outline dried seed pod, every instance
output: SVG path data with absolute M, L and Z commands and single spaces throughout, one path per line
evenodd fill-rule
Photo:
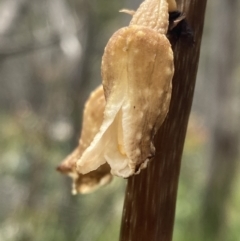
M 171 81 L 174 73 L 173 58 L 173 54 L 170 44 L 165 35 L 160 34 L 153 29 L 136 25 L 120 29 L 114 34 L 106 46 L 102 61 L 102 73 L 104 92 L 106 99 L 106 105 L 104 113 L 104 120 L 100 130 L 89 147 L 85 151 L 82 156 L 77 162 L 77 170 L 81 173 L 87 173 L 97 168 L 107 162 L 110 165 L 112 174 L 125 177 L 138 173 L 140 169 L 144 168 L 149 160 L 154 154 L 153 138 L 166 116 L 168 111 L 171 94 Z
M 81 156 L 84 151 L 88 147 L 99 130 L 103 120 L 103 113 L 105 106 L 105 100 L 102 85 L 93 91 L 86 103 L 85 106 L 83 122 L 82 131 L 81 137 L 79 141 L 79 146 L 58 166 L 57 170 L 72 177 L 73 181 L 72 192 L 73 194 L 82 193 L 88 193 L 93 191 L 99 187 L 111 181 L 112 177 L 110 173 L 110 166 L 106 163 L 95 170 L 85 175 L 81 174 L 76 171 L 76 162 Z

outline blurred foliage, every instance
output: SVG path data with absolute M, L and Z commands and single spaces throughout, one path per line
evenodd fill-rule
M 56 166 L 77 144 L 79 133 L 82 108 L 90 90 L 100 82 L 100 64 L 102 52 L 108 39 L 115 30 L 124 25 L 130 17 L 116 12 L 125 6 L 123 1 L 115 1 L 98 0 L 92 1 L 76 0 L 13 1 L 19 9 L 14 14 L 18 15 L 8 26 L 9 31 L 5 31 L 2 26 L 6 24 L 0 17 L 0 82 L 1 86 L 0 93 L 0 161 L 0 241 L 48 241 L 53 240 L 64 241 L 68 240 L 83 241 L 108 241 L 118 240 L 125 186 L 126 181 L 116 177 L 110 185 L 88 195 L 71 196 L 71 182 L 69 178 L 61 175 L 55 171 Z M 200 104 L 202 98 L 197 98 L 189 124 L 182 164 L 177 203 L 175 228 L 173 241 L 201 241 L 201 207 L 209 166 L 209 160 L 211 128 Z M 240 222 L 240 177 L 239 172 L 232 186 L 232 194 L 225 205 L 227 215 L 224 221 L 226 237 L 225 241 L 235 241 L 240 240 L 239 226 Z M 207 59 L 207 51 L 204 51 L 210 32 L 210 28 L 207 24 L 202 50 L 203 59 Z M 0 10 L 4 10 L 11 1 L 1 1 Z M 201 62 L 198 82 L 203 79 L 202 71 L 205 63 Z M 203 96 L 204 90 L 199 87 L 196 94 Z M 9 6 L 8 11 L 13 11 L 13 6 Z M 209 13 L 207 22 L 212 18 Z M 131 0 L 132 5 L 137 3 Z
M 35 117 L 29 114 L 24 113 L 18 116 L 1 115 L 1 122 L 2 126 L 0 143 L 2 148 L 1 156 L 0 183 L 0 191 L 1 195 L 0 202 L 0 240 L 69 240 L 62 225 L 65 225 L 64 219 L 71 215 L 76 220 L 69 220 L 69 225 L 74 225 L 73 232 L 74 240 L 111 240 L 112 235 L 117 237 L 120 229 L 120 218 L 122 210 L 122 205 L 124 189 L 123 180 L 115 180 L 107 187 L 92 194 L 81 196 L 71 196 L 70 181 L 55 171 L 55 168 L 58 162 L 66 153 L 61 147 L 61 143 L 52 142 L 46 137 L 44 137 L 44 131 L 40 129 L 40 123 Z M 65 206 L 66 200 L 72 197 L 75 201 L 73 206 Z M 67 180 L 68 193 L 63 193 L 63 186 Z

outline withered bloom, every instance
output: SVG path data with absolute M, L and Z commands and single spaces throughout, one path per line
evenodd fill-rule
M 110 165 L 112 174 L 117 176 L 128 177 L 139 172 L 143 168 L 145 168 L 150 158 L 154 156 L 155 150 L 153 143 L 153 139 L 157 131 L 167 115 L 171 96 L 171 81 L 174 73 L 173 58 L 173 53 L 169 42 L 165 35 L 168 28 L 168 4 L 166 1 L 152 0 L 146 0 L 133 15 L 133 18 L 129 27 L 122 28 L 113 35 L 109 41 L 105 49 L 102 61 L 102 75 L 106 106 L 104 112 L 104 120 L 99 131 L 90 145 L 83 154 L 77 161 L 77 171 L 83 174 L 93 171 L 105 163 Z
M 168 112 L 171 97 L 172 85 L 172 78 L 174 73 L 173 56 L 171 46 L 166 36 L 168 28 L 168 11 L 174 11 L 177 3 L 173 0 L 145 0 L 137 11 L 125 10 L 121 11 L 134 15 L 130 25 L 117 31 L 110 39 L 105 49 L 102 61 L 102 81 L 105 99 L 102 90 L 98 89 L 90 98 L 85 107 L 82 133 L 78 148 L 60 165 L 59 170 L 72 176 L 74 180 L 73 191 L 82 193 L 90 191 L 101 185 L 111 181 L 111 174 L 126 178 L 134 174 L 139 173 L 141 169 L 146 168 L 148 162 L 154 156 L 155 152 L 153 141 L 155 134 L 163 122 Z

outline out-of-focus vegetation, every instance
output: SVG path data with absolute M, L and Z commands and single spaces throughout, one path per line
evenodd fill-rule
M 117 12 L 122 8 L 135 9 L 141 1 L 133 0 L 128 1 L 86 0 L 0 0 L 0 7 L 0 167 L 0 241 L 48 241 L 52 240 L 99 241 L 118 240 L 125 185 L 126 181 L 116 177 L 110 185 L 92 194 L 79 196 L 71 196 L 71 180 L 55 171 L 56 166 L 77 144 L 80 130 L 83 105 L 90 91 L 101 82 L 100 71 L 101 56 L 107 41 L 114 31 L 128 23 L 130 17 Z M 201 241 L 210 240 L 235 241 L 240 240 L 240 179 L 239 152 L 234 151 L 239 148 L 240 130 L 240 106 L 239 55 L 238 16 L 239 4 L 222 3 L 214 1 L 208 4 L 201 58 L 193 110 L 190 120 L 182 163 L 178 195 L 174 236 L 174 241 Z M 219 150 L 225 161 L 215 158 Z M 220 147 L 215 145 L 220 138 L 225 143 Z M 231 45 L 235 50 L 232 55 Z M 228 74 L 226 78 L 222 71 Z M 219 130 L 221 134 L 218 139 Z

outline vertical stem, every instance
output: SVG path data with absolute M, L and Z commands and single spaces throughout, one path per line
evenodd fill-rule
M 199 58 L 201 40 L 203 28 L 206 0 L 193 0 L 191 1 L 183 0 L 178 1 L 182 11 L 186 14 L 187 20 L 194 32 L 194 37 L 195 43 L 191 44 L 183 38 L 174 43 L 172 42 L 175 60 L 175 74 L 173 80 L 173 88 L 171 104 L 168 116 L 159 131 L 155 139 L 156 155 L 153 161 L 149 165 L 147 169 L 142 171 L 140 175 L 134 176 L 128 179 L 128 182 L 123 212 L 122 223 L 120 238 L 121 241 L 144 241 L 148 240 L 155 241 L 171 241 L 173 230 L 176 200 L 181 159 L 189 116 L 192 103 Z

